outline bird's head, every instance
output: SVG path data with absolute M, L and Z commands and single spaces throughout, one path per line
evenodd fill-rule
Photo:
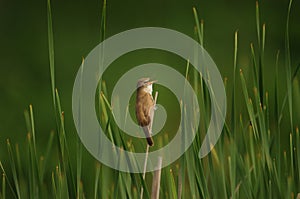
M 153 83 L 157 82 L 156 80 L 154 81 L 150 81 L 150 78 L 142 78 L 140 79 L 139 79 L 137 84 L 137 88 L 139 88 L 143 90 L 148 93 L 152 94 L 152 87 Z

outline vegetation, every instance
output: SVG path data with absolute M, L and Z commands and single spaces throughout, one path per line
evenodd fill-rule
M 195 73 L 187 63 L 185 74 L 197 93 L 201 112 L 201 123 L 193 144 L 179 160 L 161 170 L 160 193 L 160 198 L 300 198 L 300 137 L 298 128 L 300 117 L 296 111 L 300 107 L 295 104 L 300 101 L 300 92 L 297 74 L 300 64 L 296 66 L 291 66 L 291 55 L 289 43 L 289 17 L 292 5 L 291 0 L 287 12 L 285 44 L 286 44 L 285 54 L 278 51 L 274 68 L 276 75 L 271 78 L 274 83 L 274 90 L 268 91 L 264 86 L 268 73 L 264 67 L 266 63 L 264 59 L 266 35 L 266 25 L 260 23 L 260 12 L 258 3 L 256 3 L 256 18 L 257 44 L 250 44 L 252 63 L 247 74 L 238 66 L 239 50 L 239 34 L 237 30 L 234 35 L 234 52 L 225 52 L 233 57 L 233 79 L 225 78 L 224 82 L 227 90 L 227 95 L 232 97 L 228 103 L 228 113 L 222 134 L 217 144 L 209 155 L 202 159 L 198 158 L 199 148 L 209 122 L 209 105 L 210 101 L 208 91 L 199 74 Z M 78 137 L 75 149 L 70 144 L 65 127 L 65 117 L 55 79 L 54 48 L 50 0 L 48 0 L 48 35 L 51 81 L 54 112 L 57 125 L 51 133 L 43 153 L 37 147 L 34 112 L 31 104 L 25 114 L 27 132 L 26 148 L 19 148 L 18 144 L 14 145 L 7 139 L 7 145 L 10 168 L 4 168 L 1 160 L 0 165 L 2 172 L 1 198 L 140 198 L 140 193 L 143 188 L 143 198 L 150 198 L 154 173 L 147 173 L 144 181 L 143 174 L 135 174 L 120 172 L 107 167 L 93 159 L 93 172 L 83 168 L 85 164 L 82 156 L 86 153 Z M 101 110 L 100 124 L 106 129 L 107 135 L 113 142 L 127 150 L 136 151 L 143 150 L 143 145 L 134 145 L 124 137 L 113 121 L 105 81 L 101 81 L 97 97 L 98 105 Z M 199 21 L 197 12 L 194 7 L 195 27 L 195 37 L 204 46 L 204 20 Z M 104 0 L 101 30 L 101 40 L 105 39 L 106 4 Z M 284 68 L 286 82 L 283 89 L 279 68 Z M 158 148 L 171 139 L 165 135 L 159 140 Z M 243 99 L 241 108 L 236 108 L 239 99 Z M 279 57 L 284 57 L 285 64 L 279 64 Z M 184 106 L 179 106 L 184 119 Z M 50 161 L 55 163 L 55 168 L 49 166 Z M 232 87 L 229 87 L 228 81 L 232 82 Z M 284 143 L 288 143 L 288 147 L 284 147 Z M 59 156 L 53 156 L 56 151 Z M 188 125 L 186 119 L 183 124 Z

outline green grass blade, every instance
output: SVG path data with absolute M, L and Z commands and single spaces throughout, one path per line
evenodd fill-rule
M 260 2 L 256 1 L 256 24 L 257 36 L 259 51 L 259 56 L 258 75 L 258 85 L 260 97 L 261 101 L 263 102 L 264 93 L 263 82 L 263 62 L 265 43 L 265 25 L 263 25 L 262 35 L 261 36 L 260 22 L 260 18 L 259 3 Z
M 204 33 L 203 32 L 203 23 L 201 20 L 201 25 L 200 25 L 198 17 L 197 11 L 195 7 L 193 7 L 194 20 L 195 20 L 197 32 L 198 33 L 198 37 L 200 44 L 201 45 L 203 46 L 204 45 L 203 38 Z
M 94 185 L 94 199 L 97 199 L 98 197 L 99 182 L 100 172 L 101 166 L 97 161 L 96 166 L 95 180 Z
M 300 141 L 299 128 L 296 128 L 296 159 L 297 163 L 298 179 L 298 186 L 300 183 Z
M 21 156 L 20 153 L 19 146 L 17 143 L 15 146 L 16 160 L 16 162 L 17 172 L 20 178 L 24 178 L 24 174 L 22 168 Z M 22 190 L 19 191 L 22 193 Z
M 29 196 L 30 198 L 34 198 L 38 197 L 38 192 L 37 194 L 38 186 L 36 181 L 37 175 L 37 171 L 35 166 L 35 160 L 32 137 L 30 133 L 28 133 L 27 136 L 28 155 L 28 159 L 29 167 L 28 165 L 29 190 Z
M 253 43 L 250 44 L 251 54 L 253 65 L 253 79 L 254 87 L 258 87 L 259 83 L 258 73 L 258 69 L 255 52 L 254 48 Z
M 236 198 L 235 189 L 236 182 L 235 181 L 235 162 L 232 162 L 232 160 L 230 156 L 228 158 L 229 171 L 230 183 L 231 194 L 231 198 L 234 199 Z
M 9 161 L 11 166 L 12 173 L 15 187 L 17 196 L 19 198 L 21 198 L 20 189 L 19 185 L 20 185 L 17 173 L 15 162 L 14 160 L 12 148 L 9 140 L 7 140 L 7 145 L 9 157 Z M 4 170 L 2 165 L 1 163 L 2 170 Z
M 51 1 L 49 0 L 47 0 L 47 11 L 48 29 L 48 49 L 49 55 L 50 71 L 51 85 L 53 101 L 54 107 L 56 107 L 55 96 L 55 79 L 54 54 L 54 47 L 53 30 L 52 20 L 51 5 Z
M 278 50 L 276 55 L 275 74 L 275 89 L 274 100 L 275 108 L 274 106 L 275 114 L 276 131 L 276 135 L 275 138 L 277 142 L 276 144 L 277 146 L 277 151 L 278 157 L 276 160 L 278 166 L 278 170 L 281 171 L 281 134 L 279 118 L 280 118 L 280 107 L 279 100 L 280 95 L 279 91 L 280 91 L 279 87 L 280 83 L 278 78 L 279 76 L 278 68 L 280 51 Z M 281 179 L 281 175 L 279 175 L 280 180 Z
M 58 196 L 56 186 L 54 173 L 53 171 L 51 177 L 52 189 L 53 197 L 58 198 Z
M 250 116 L 251 125 L 253 126 L 253 130 L 255 138 L 257 139 L 259 138 L 258 127 L 256 120 L 256 118 L 253 107 L 252 101 L 249 97 L 248 91 L 247 90 L 247 86 L 242 70 L 240 70 L 240 74 L 242 85 L 242 89 L 244 96 L 246 105 L 248 112 L 249 118 Z
M 236 31 L 234 35 L 234 51 L 233 68 L 233 87 L 232 96 L 231 113 L 231 128 L 232 130 L 235 129 L 236 125 L 236 106 L 235 97 L 236 79 L 236 72 L 237 62 L 238 44 L 238 31 Z
M 52 146 L 54 138 L 54 131 L 51 131 L 50 134 L 48 141 L 48 143 L 46 149 L 45 155 L 43 157 L 43 164 L 41 164 L 40 170 L 41 178 L 44 179 L 45 171 L 46 173 L 46 168 L 48 164 L 47 164 L 49 159 L 52 154 L 51 155 Z
M 29 107 L 30 114 L 31 130 L 32 137 L 33 141 L 33 145 L 35 154 L 36 156 L 36 141 L 35 130 L 34 117 L 33 112 L 33 108 L 31 104 Z
M 3 175 L 6 179 L 6 182 L 8 185 L 14 198 L 17 198 L 17 196 L 13 188 L 12 184 L 11 184 L 5 171 L 1 161 L 0 162 L 0 167 L 3 173 Z
M 29 109 L 30 123 L 31 130 L 30 132 L 30 136 L 32 140 L 32 145 L 30 149 L 30 155 L 32 158 L 32 162 L 31 162 L 34 174 L 37 178 L 38 176 L 39 183 L 39 185 L 38 189 L 39 189 L 43 182 L 42 175 L 41 175 L 39 166 L 38 161 L 39 158 L 38 157 L 36 147 L 36 140 L 35 125 L 34 121 L 33 106 L 31 105 L 29 105 Z
M 290 48 L 289 31 L 289 25 L 291 8 L 292 4 L 292 0 L 290 0 L 287 14 L 286 25 L 285 45 L 285 51 L 286 59 L 285 57 L 286 63 L 285 62 L 286 66 L 287 86 L 288 100 L 289 107 L 290 125 L 292 133 L 294 131 L 293 122 L 293 113 L 292 94 L 292 81 L 291 62 Z
M 264 102 L 264 77 L 263 73 L 264 63 L 264 56 L 265 40 L 265 26 L 263 23 L 262 38 L 262 45 L 260 50 L 259 59 L 259 87 L 260 99 L 263 104 Z
M 290 146 L 290 166 L 291 176 L 295 177 L 294 176 L 294 151 L 293 140 L 293 136 L 291 133 L 289 137 L 290 139 L 290 144 L 289 142 Z
M 256 24 L 257 38 L 259 47 L 259 49 L 261 45 L 260 34 L 261 36 L 260 31 L 260 16 L 259 7 L 259 3 L 260 2 L 256 1 Z
M 76 162 L 77 160 L 76 169 L 76 183 L 77 187 L 76 188 L 77 196 L 78 198 L 81 194 L 80 191 L 81 183 L 82 157 L 82 144 L 80 139 L 81 138 L 77 136 L 76 143 Z M 80 96 L 82 96 L 82 88 L 83 82 L 82 77 L 83 79 L 84 63 L 84 57 L 82 60 L 81 69 L 80 90 Z M 79 126 L 80 130 L 79 132 L 83 132 L 82 127 L 82 118 L 80 113 L 79 116 L 78 121 L 80 121 L 80 122 Z M 81 114 L 83 112 L 82 107 L 81 101 L 80 99 L 79 110 Z
M 67 181 L 70 191 L 69 193 L 71 198 L 75 197 L 76 193 L 76 188 L 73 174 L 71 165 L 70 156 L 65 130 L 64 117 L 64 113 L 61 108 L 61 106 L 59 94 L 57 88 L 55 91 L 56 102 L 58 113 L 60 114 L 59 123 L 60 123 L 59 130 L 58 135 L 59 133 L 59 139 L 60 147 L 61 151 L 60 151 L 62 159 L 63 171 L 67 176 Z
M 6 197 L 6 178 L 4 172 L 2 175 L 2 194 L 1 194 L 3 199 L 7 198 Z
M 102 14 L 101 16 L 100 33 L 100 42 L 104 41 L 106 37 L 105 38 L 106 30 L 106 0 L 103 0 Z M 101 48 L 101 53 L 99 61 L 99 71 L 103 71 L 103 65 L 104 59 L 103 61 L 104 53 L 104 45 L 102 45 Z M 102 81 L 104 81 L 100 79 L 97 91 L 98 92 L 97 96 L 101 97 L 99 95 L 102 91 Z M 101 106 L 102 105 L 98 104 L 98 110 L 100 114 L 101 112 Z M 107 94 L 106 92 L 105 94 Z
M 103 0 L 102 14 L 101 18 L 100 33 L 100 42 L 104 41 L 106 37 L 105 34 L 106 36 L 106 13 L 107 1 L 105 0 Z
M 288 96 L 288 92 L 287 92 L 283 100 L 283 102 L 280 110 L 279 119 L 279 123 L 280 125 L 282 120 L 284 109 L 285 111 L 285 106 L 287 102 Z M 300 68 L 300 64 L 299 64 L 293 74 L 293 79 L 292 77 L 291 83 L 292 85 L 292 82 L 296 79 L 297 75 L 298 72 Z
M 172 170 L 173 169 L 168 168 L 168 170 L 166 167 L 165 172 L 165 174 L 166 182 L 168 186 L 168 191 L 170 199 L 171 198 L 178 198 L 177 195 L 177 191 L 175 182 L 174 178 L 174 174 Z
M 295 79 L 297 75 L 300 68 L 300 63 L 299 63 L 296 68 L 296 69 L 293 74 L 292 79 L 293 81 Z

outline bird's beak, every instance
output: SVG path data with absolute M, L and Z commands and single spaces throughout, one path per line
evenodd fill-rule
M 150 81 L 146 84 L 150 84 L 149 85 L 157 82 L 157 80 L 152 80 L 154 81 Z

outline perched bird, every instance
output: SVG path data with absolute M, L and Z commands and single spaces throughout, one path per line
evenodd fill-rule
M 152 86 L 155 81 L 150 81 L 150 78 L 143 78 L 139 80 L 138 81 L 137 85 L 136 102 L 136 116 L 138 123 L 143 129 L 144 132 L 149 146 L 153 146 L 154 144 L 151 134 L 151 126 L 150 128 L 152 118 L 151 117 L 152 111 L 154 111 L 155 105 L 154 98 L 153 100 L 152 93 Z

